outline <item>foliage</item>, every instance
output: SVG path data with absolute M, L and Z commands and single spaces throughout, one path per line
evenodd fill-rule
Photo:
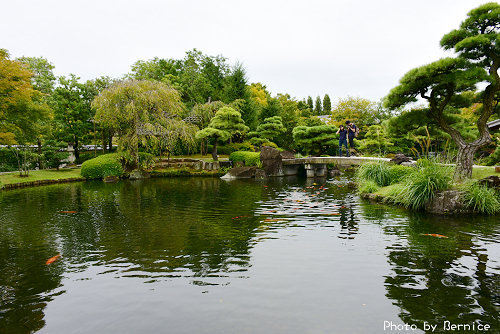
M 387 133 L 386 127 L 379 125 L 371 125 L 367 130 L 361 143 L 359 147 L 359 150 L 365 153 L 377 153 L 381 155 L 387 152 L 392 152 L 391 149 L 394 145 L 389 137 Z
M 497 193 L 493 188 L 489 188 L 485 185 L 481 185 L 478 181 L 472 181 L 466 183 L 463 187 L 464 193 L 463 198 L 465 206 L 475 212 L 490 214 L 494 214 L 500 211 L 500 201 L 499 197 Z
M 361 194 L 368 193 L 373 193 L 377 191 L 380 187 L 379 186 L 375 181 L 371 180 L 361 181 L 357 191 Z
M 404 181 L 406 177 L 410 175 L 414 172 L 414 168 L 400 165 L 392 165 L 389 167 L 390 179 L 390 184 L 400 183 L 400 182 Z
M 40 57 L 21 57 L 16 59 L 27 65 L 29 70 L 34 74 L 31 79 L 33 87 L 44 94 L 49 94 L 53 92 L 56 79 L 55 75 L 53 73 L 54 65 L 49 62 L 46 58 Z
M 48 146 L 47 145 L 43 147 L 43 155 L 44 167 L 49 168 L 56 168 L 58 169 L 61 164 L 61 161 L 68 158 L 69 154 L 67 151 L 59 151 L 59 147 L 56 147 Z
M 452 180 L 452 168 L 443 166 L 426 159 L 422 159 L 418 161 L 417 168 L 412 173 L 405 177 L 401 184 L 402 186 L 395 187 L 394 189 L 388 197 L 390 201 L 400 204 L 408 208 L 417 209 L 423 208 L 426 203 L 433 198 L 436 192 L 448 189 Z
M 326 114 L 330 114 L 332 109 L 331 101 L 329 95 L 327 94 L 326 93 L 323 99 L 323 113 Z
M 231 153 L 229 157 L 229 160 L 233 162 L 243 161 L 246 167 L 247 166 L 257 166 L 260 161 L 260 152 L 251 152 L 241 151 L 237 151 L 232 153 Z
M 391 184 L 391 167 L 388 163 L 380 161 L 382 162 L 369 163 L 365 163 L 359 166 L 356 171 L 356 178 L 358 182 L 362 184 L 367 181 L 371 181 L 375 182 L 378 186 L 382 187 Z
M 267 118 L 258 126 L 256 131 L 248 134 L 250 137 L 255 136 L 261 138 L 252 138 L 251 143 L 257 146 L 259 146 L 263 143 L 267 141 L 272 140 L 285 132 L 286 130 L 283 125 L 281 116 L 272 116 L 274 117 Z
M 235 143 L 227 144 L 222 146 L 218 146 L 217 149 L 218 153 L 222 154 L 226 154 L 228 155 L 236 151 L 245 151 L 254 152 L 255 150 L 254 145 L 251 143 L 247 141 L 248 142 L 239 143 Z M 208 149 L 210 152 L 213 148 L 213 146 L 212 145 L 208 145 Z
M 89 134 L 93 129 L 93 125 L 91 121 L 93 114 L 91 107 L 91 98 L 88 93 L 87 86 L 79 82 L 79 78 L 72 74 L 69 78 L 63 77 L 59 77 L 59 85 L 54 91 L 51 98 L 56 124 L 56 136 L 62 140 L 73 144 L 75 151 L 75 156 L 79 158 L 79 146 L 83 137 Z
M 81 171 L 82 176 L 88 179 L 101 179 L 107 176 L 115 176 L 122 177 L 124 172 L 120 159 L 120 155 L 116 153 L 102 155 L 97 157 L 86 161 L 82 164 Z
M 497 145 L 494 151 L 488 158 L 486 164 L 490 166 L 492 166 L 500 163 L 500 145 Z M 496 142 L 500 144 L 500 137 L 496 137 Z
M 332 123 L 338 126 L 345 123 L 346 119 L 352 122 L 361 128 L 367 127 L 369 125 L 379 123 L 380 119 L 377 117 L 378 111 L 376 103 L 367 99 L 356 97 L 349 97 L 339 100 L 337 104 L 333 106 L 331 114 Z
M 0 172 L 6 172 L 13 171 L 17 170 L 18 166 L 17 165 L 17 159 L 15 154 L 12 149 L 6 148 L 0 148 Z
M 323 111 L 322 102 L 320 96 L 317 96 L 316 101 L 315 99 L 314 115 L 322 115 Z
M 22 145 L 17 145 L 19 146 L 11 148 L 11 149 L 15 156 L 17 161 L 18 169 L 20 177 L 25 177 L 29 176 L 29 171 L 35 167 L 38 161 L 42 157 L 38 154 L 33 152 L 28 146 Z
M 12 145 L 18 143 L 23 144 L 35 138 L 38 134 L 36 124 L 38 120 L 45 118 L 49 118 L 50 111 L 48 107 L 41 98 L 42 93 L 33 88 L 31 81 L 33 74 L 24 63 L 14 60 L 10 60 L 8 52 L 4 49 L 0 49 L 0 144 Z
M 295 127 L 293 130 L 293 137 L 295 142 L 301 149 L 307 153 L 317 152 L 319 156 L 320 155 L 329 148 L 338 144 L 336 133 L 337 129 L 333 126 L 327 125 L 322 125 L 318 126 L 311 126 L 313 127 L 301 126 Z
M 184 111 L 179 94 L 176 90 L 160 82 L 129 80 L 115 83 L 104 91 L 93 100 L 92 105 L 96 110 L 95 120 L 103 125 L 114 129 L 118 132 L 119 138 L 118 145 L 119 151 L 126 152 L 132 157 L 133 164 L 137 166 L 139 144 L 146 145 L 154 145 L 159 143 L 159 137 L 169 131 L 170 120 L 174 120 Z
M 139 152 L 139 163 L 138 167 L 142 170 L 151 170 L 154 168 L 156 159 L 154 155 L 146 152 Z
M 309 106 L 309 110 L 312 112 L 314 109 L 314 105 L 313 100 L 311 96 L 308 96 L 307 99 L 307 103 L 306 101 L 308 108 Z
M 486 124 L 491 115 L 498 109 L 497 94 L 500 90 L 500 78 L 498 71 L 500 64 L 500 4 L 491 2 L 480 6 L 470 11 L 466 20 L 462 22 L 460 28 L 452 31 L 444 36 L 441 41 L 441 46 L 447 50 L 453 49 L 457 53 L 457 58 L 445 58 L 409 71 L 402 78 L 399 85 L 391 90 L 385 101 L 386 107 L 400 107 L 416 101 L 419 97 L 428 101 L 428 113 L 444 131 L 450 135 L 458 148 L 458 152 L 456 160 L 455 179 L 471 178 L 474 153 L 480 148 L 490 143 L 491 139 Z M 446 118 L 457 112 L 458 108 L 470 107 L 473 103 L 480 101 L 483 105 L 478 111 L 480 115 L 476 122 L 478 134 L 475 140 L 471 142 L 455 127 L 449 124 Z M 467 92 L 476 90 L 478 83 L 486 82 L 483 90 L 477 95 L 478 101 L 468 98 Z

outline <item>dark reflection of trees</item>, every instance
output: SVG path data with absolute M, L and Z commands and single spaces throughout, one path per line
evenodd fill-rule
M 51 296 L 45 295 L 46 291 L 51 291 L 60 285 L 61 266 L 57 263 L 50 266 L 44 265 L 47 259 L 59 253 L 55 236 L 49 231 L 53 229 L 48 218 L 53 199 L 53 192 L 49 192 L 40 197 L 40 191 L 34 190 L 30 191 L 22 190 L 9 193 L 0 194 L 0 210 L 1 214 L 0 227 L 0 333 L 28 333 L 38 330 L 45 325 L 43 313 L 47 302 L 51 301 Z M 19 209 L 11 210 L 6 209 L 12 204 Z
M 254 182 L 224 182 L 218 179 L 206 178 L 184 178 L 180 179 L 162 179 L 106 184 L 99 182 L 90 182 L 43 187 L 0 193 L 0 211 L 2 215 L 0 222 L 0 332 L 19 333 L 36 331 L 44 326 L 44 309 L 60 285 L 64 271 L 83 271 L 86 266 L 95 265 L 103 266 L 103 270 L 119 272 L 118 276 L 167 277 L 177 276 L 210 277 L 224 276 L 233 271 L 242 271 L 249 267 L 250 242 L 260 221 L 252 217 L 254 207 L 261 198 L 262 185 Z M 63 254 L 60 260 L 49 266 L 45 265 L 45 260 L 59 253 Z M 64 214 L 59 211 L 78 211 L 74 214 Z M 236 216 L 249 216 L 241 219 L 231 219 Z M 200 279 L 196 279 L 192 284 L 199 284 Z
M 477 234 L 498 237 L 499 231 L 493 229 L 493 218 L 445 218 L 414 214 L 410 214 L 409 224 L 397 232 L 392 229 L 385 230 L 387 234 L 395 234 L 402 238 L 407 237 L 407 244 L 403 241 L 387 248 L 392 273 L 386 277 L 387 296 L 401 309 L 400 318 L 405 323 L 416 324 L 422 329 L 425 322 L 438 326 L 438 330 L 443 331 L 443 323 L 447 320 L 454 324 L 471 324 L 475 321 L 490 324 L 494 331 L 500 330 L 500 279 L 499 268 L 493 268 L 493 273 L 486 270 L 489 255 L 485 253 L 483 242 L 473 236 Z M 436 233 L 446 235 L 448 239 L 425 236 L 426 233 Z M 468 260 L 465 264 L 462 257 Z M 469 265 L 474 261 L 476 265 Z
M 340 202 L 341 206 L 339 211 L 340 215 L 340 222 L 341 230 L 337 238 L 346 239 L 354 239 L 355 235 L 358 233 L 359 229 L 358 225 L 353 208 L 353 199 L 352 194 L 346 194 Z

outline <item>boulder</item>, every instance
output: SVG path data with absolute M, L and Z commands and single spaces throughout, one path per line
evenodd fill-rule
M 417 167 L 416 163 L 413 161 L 410 161 L 406 162 L 402 162 L 401 164 L 402 166 L 411 167 L 415 167 L 413 168 Z
M 103 181 L 106 183 L 114 183 L 119 181 L 119 177 L 115 176 L 108 176 L 104 177 Z
M 262 166 L 267 176 L 283 176 L 283 171 L 282 158 L 279 150 L 274 148 L 265 146 L 262 149 L 260 153 L 260 161 L 262 162 Z
M 411 162 L 412 159 L 409 157 L 408 157 L 401 153 L 399 153 L 395 155 L 390 161 L 396 164 L 402 164 L 404 162 Z
M 462 196 L 463 192 L 456 190 L 448 190 L 437 193 L 434 198 L 425 205 L 425 210 L 430 213 L 439 214 L 455 214 L 464 212 L 468 211 L 464 207 L 462 200 Z
M 223 176 L 220 178 L 227 179 L 248 178 L 250 178 L 255 177 L 256 173 L 257 167 L 253 166 L 250 167 L 237 167 L 233 168 L 230 170 Z
M 140 179 L 149 178 L 150 176 L 150 174 L 144 171 L 137 169 L 136 169 L 130 172 L 130 174 L 129 179 L 133 180 Z
M 500 177 L 492 175 L 478 181 L 480 184 L 485 185 L 490 188 L 493 188 L 500 189 Z
M 295 159 L 295 154 L 293 152 L 287 151 L 281 151 L 280 154 L 281 158 L 284 159 Z

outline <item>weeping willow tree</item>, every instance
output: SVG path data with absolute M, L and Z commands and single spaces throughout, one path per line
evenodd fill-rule
M 116 83 L 101 92 L 92 102 L 92 107 L 96 109 L 95 120 L 104 126 L 116 129 L 119 138 L 118 147 L 119 151 L 126 153 L 129 159 L 128 163 L 134 168 L 138 165 L 138 154 L 139 144 L 145 145 L 150 144 L 160 144 L 161 134 L 170 133 L 172 122 L 183 113 L 183 106 L 180 95 L 176 90 L 163 83 L 143 80 L 129 80 Z

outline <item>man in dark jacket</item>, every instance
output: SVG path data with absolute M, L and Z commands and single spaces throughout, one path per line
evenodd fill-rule
M 345 123 L 347 128 L 349 145 L 350 149 L 354 150 L 354 141 L 355 133 L 357 128 L 355 124 L 350 122 L 348 119 Z

